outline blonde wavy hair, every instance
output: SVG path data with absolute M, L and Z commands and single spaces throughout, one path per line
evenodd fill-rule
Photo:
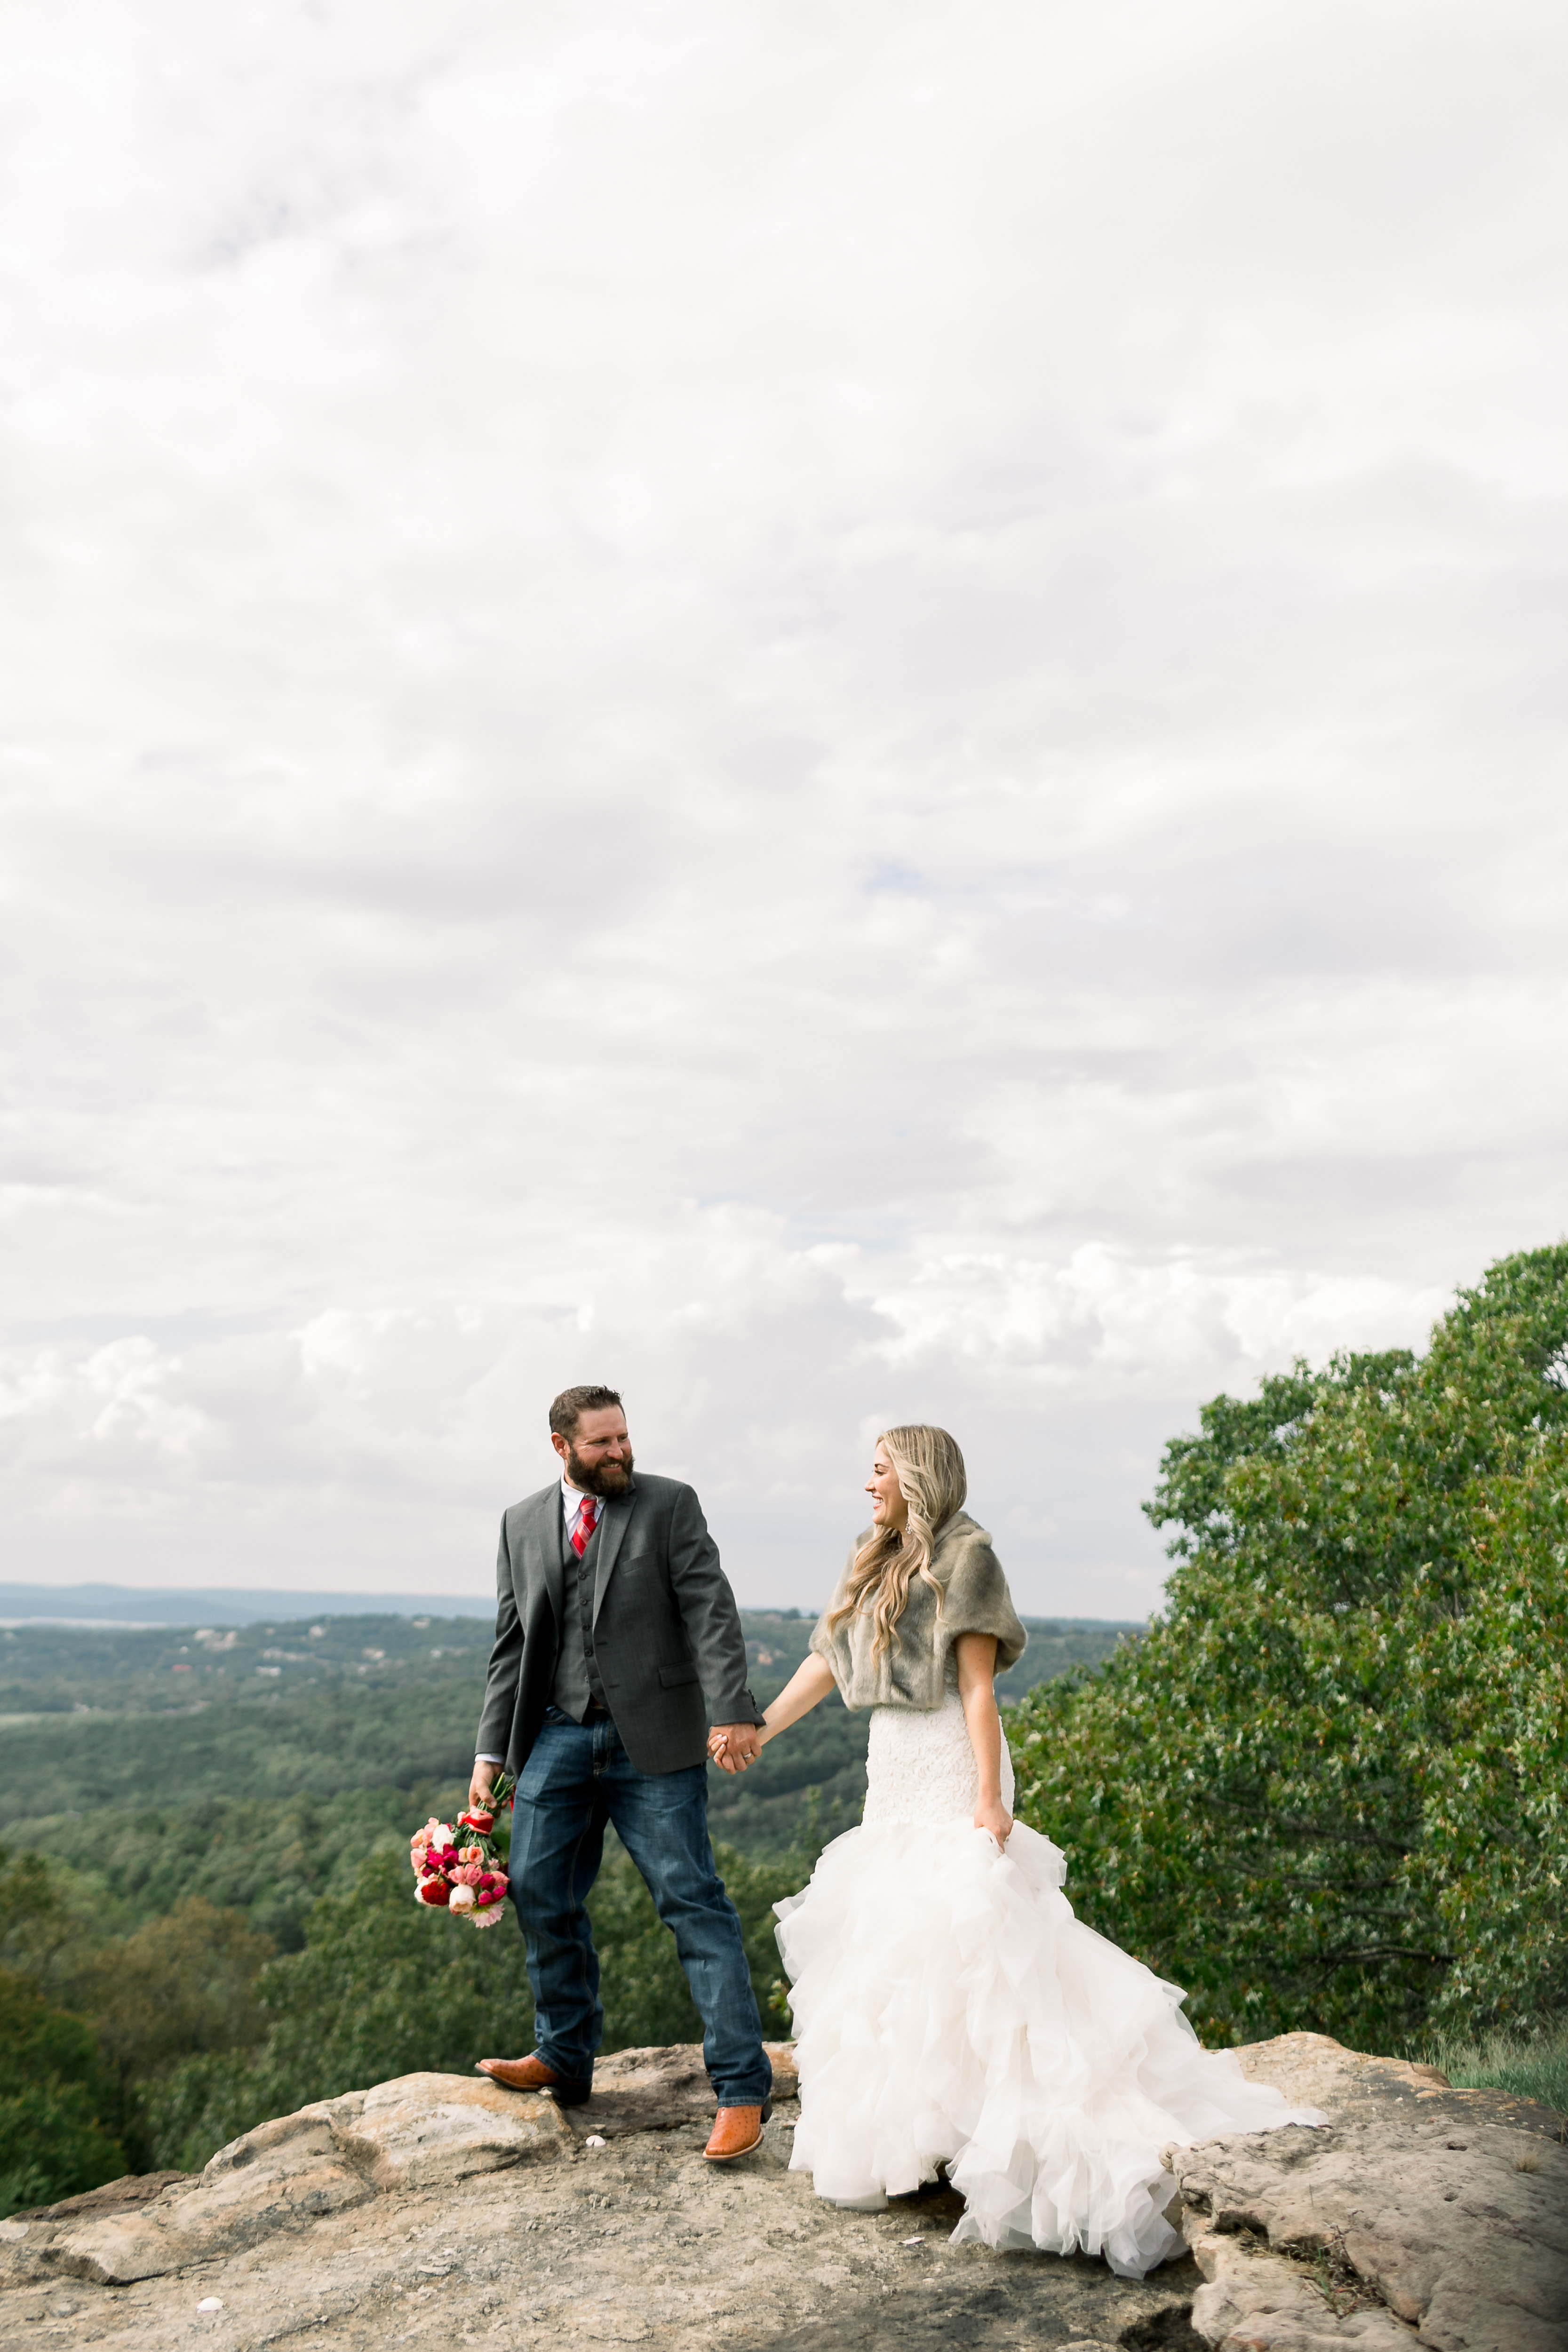
M 883 1432 L 876 1443 L 889 1456 L 909 1511 L 904 1530 L 878 1527 L 850 1563 L 843 1600 L 829 1612 L 828 1631 L 870 1604 L 875 1629 L 874 1654 L 879 1655 L 891 1647 L 895 1628 L 908 1603 L 910 1586 L 919 1576 L 935 1593 L 938 1619 L 942 1612 L 942 1587 L 931 1571 L 931 1559 L 943 1528 L 963 1507 L 968 1489 L 962 1451 L 948 1432 L 931 1425 L 901 1425 Z

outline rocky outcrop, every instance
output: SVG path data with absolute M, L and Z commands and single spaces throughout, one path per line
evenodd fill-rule
M 175 2180 L 154 2200 L 122 2211 L 99 2210 L 75 2217 L 48 2247 L 48 2261 L 61 2273 L 119 2285 L 184 2270 L 281 2231 L 291 2232 L 390 2190 L 454 2185 L 469 2176 L 560 2156 L 575 2145 L 561 2110 L 546 2098 L 521 2098 L 489 2083 L 416 2074 L 261 2125 L 214 2156 L 196 2183 Z
M 950 2245 L 959 2201 L 942 2189 L 866 2216 L 825 2208 L 788 2164 L 795 2086 L 788 2047 L 773 2049 L 778 2109 L 757 2155 L 720 2172 L 701 2157 L 713 2104 L 697 2049 L 625 2052 L 602 2063 L 591 2102 L 569 2112 L 475 2078 L 412 2075 L 265 2124 L 218 2153 L 201 2175 L 128 2181 L 0 2226 L 0 2342 L 100 2343 L 142 2352 L 209 2331 L 239 2351 L 303 2342 L 374 2352 L 392 2340 L 414 2346 L 650 2343 L 682 2352 L 742 2344 L 789 2352 L 1041 2346 L 1247 2352 L 1548 2352 L 1568 2347 L 1568 2156 L 1562 2118 L 1495 2095 L 1455 2093 L 1434 2072 L 1361 2057 L 1321 2037 L 1297 2035 L 1242 2053 L 1247 2069 L 1331 2115 L 1331 2125 L 1170 2150 L 1193 2253 L 1139 2284 L 1114 2279 L 1100 2263 Z
M 1191 2324 L 1203 2342 L 1259 2352 L 1313 2352 L 1338 2345 L 1385 2352 L 1416 2342 L 1437 2352 L 1561 2352 L 1568 2343 L 1568 2148 L 1563 2118 L 1506 2094 L 1455 2091 L 1436 2069 L 1362 2056 L 1322 2036 L 1296 2033 L 1243 2053 L 1246 2071 L 1331 2116 L 1328 2130 L 1237 2137 L 1166 2155 L 1184 2196 L 1184 2230 L 1206 2284 L 1194 2298 Z
M 513 2094 L 489 2081 L 416 2074 L 306 2108 L 260 2126 L 216 2153 L 199 2178 L 163 2174 L 150 2197 L 135 2180 L 53 2208 L 47 2219 L 63 2225 L 48 2239 L 46 2260 L 58 2273 L 122 2285 L 183 2270 L 280 2232 L 291 2232 L 389 2191 L 452 2187 L 468 2178 L 568 2156 L 584 2139 L 663 2129 L 711 2116 L 714 2103 L 699 2046 L 618 2053 L 600 2063 L 591 2108 L 563 2111 L 547 2097 Z M 795 2088 L 793 2056 L 784 2045 L 773 2046 L 780 2095 L 792 2099 Z

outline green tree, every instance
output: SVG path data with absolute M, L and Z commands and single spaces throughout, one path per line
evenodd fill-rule
M 81 1937 L 46 1860 L 30 1853 L 14 1857 L 0 1847 L 0 2043 L 7 2061 L 0 2093 L 0 2215 L 80 2192 L 124 2173 L 128 2159 L 114 2128 L 117 2105 L 114 2085 L 89 2023 L 62 2007 L 58 1992 Z
M 1194 2020 L 1211 2039 L 1235 2041 L 1308 2026 L 1387 2049 L 1433 2025 L 1465 2030 L 1542 2020 L 1568 2004 L 1568 1245 L 1505 1258 L 1437 1325 L 1428 1352 L 1338 1356 L 1319 1374 L 1300 1364 L 1245 1402 L 1223 1396 L 1203 1410 L 1199 1434 L 1173 1442 L 1148 1515 L 1174 1531 L 1164 1613 L 1100 1674 L 1037 1688 L 1013 1718 L 1020 1814 L 1068 1850 L 1073 1899 L 1084 1918 L 1188 1987 Z
M 0 1965 L 27 1978 L 40 1992 L 49 1987 L 69 1964 L 68 1954 L 80 1941 L 81 1927 L 66 1904 L 47 1857 L 30 1852 L 14 1855 L 0 1845 Z
M 149 1922 L 129 1937 L 79 1955 L 68 1974 L 71 2005 L 90 2022 L 115 2092 L 114 2114 L 121 2139 L 133 2158 L 143 2164 L 152 2154 L 144 2105 L 153 2084 L 193 2054 L 248 2052 L 263 2040 L 268 2024 L 256 1990 L 258 1972 L 274 1949 L 270 1938 L 252 1931 L 241 1916 L 193 1895 L 183 1898 L 167 1916 Z
M 90 2026 L 47 2002 L 30 1978 L 14 1969 L 0 1969 L 0 2044 L 6 2055 L 5 2087 L 0 2093 L 0 2217 L 79 2192 L 122 2175 L 128 2168 L 124 2150 L 101 2119 L 113 2098 Z
M 114 2147 L 120 2171 L 146 2165 L 152 2153 L 144 2105 L 148 2086 L 193 2053 L 249 2051 L 264 2037 L 268 2023 L 257 1998 L 256 1979 L 274 1946 L 235 1911 L 217 1908 L 199 1895 L 185 1895 L 170 1911 L 121 1938 L 101 1935 L 94 1908 L 57 1858 L 27 1853 L 10 1859 L 0 1849 L 0 1965 L 10 1962 L 8 1976 L 66 2023 L 38 2048 L 89 2049 L 92 2056 L 58 2079 L 79 2086 L 58 2112 L 62 2148 L 76 2127 L 68 2121 L 86 2102 Z M 100 2168 L 71 2185 L 87 2188 L 107 2177 Z M 100 2166 L 100 2152 L 93 2142 L 89 2168 Z M 50 2175 L 64 2179 L 69 2165 Z

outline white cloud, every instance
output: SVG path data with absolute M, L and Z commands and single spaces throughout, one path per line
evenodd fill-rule
M 429 1591 L 432 1576 L 479 1590 L 497 1501 L 545 1475 L 542 1412 L 556 1386 L 609 1370 L 626 1388 L 641 1459 L 698 1480 L 746 1598 L 826 1592 L 878 1427 L 926 1412 L 963 1428 L 978 1507 L 1002 1526 L 1026 1600 L 1117 1614 L 1131 1579 L 1149 1603 L 1157 1587 L 1152 1544 L 1133 1514 L 1154 1468 L 1148 1431 L 1167 1433 L 1184 1383 L 1244 1385 L 1300 1347 L 1419 1334 L 1425 1309 L 1391 1286 L 1173 1263 L 1158 1268 L 1098 1244 L 1079 1249 L 1066 1265 L 905 1254 L 906 1287 L 882 1288 L 887 1267 L 853 1245 L 788 1246 L 779 1218 L 721 1208 L 690 1213 L 661 1246 L 630 1235 L 604 1255 L 578 1306 L 514 1300 L 486 1310 L 328 1311 L 290 1330 L 13 1350 L 0 1368 L 0 1456 L 16 1515 L 39 1548 L 80 1570 L 110 1531 L 144 1574 L 154 1558 L 173 1580 L 200 1580 L 222 1557 L 290 1580 Z
M 11 31 L 0 429 L 9 442 L 0 958 L 9 1024 L 0 1096 L 0 1223 L 10 1268 L 0 1433 L 16 1574 L 427 1587 L 432 1570 L 478 1582 L 499 1504 L 536 1475 L 540 1402 L 580 1373 L 625 1380 L 645 1460 L 696 1478 L 753 1598 L 824 1591 L 879 1416 L 951 1417 L 1032 1598 L 1091 1612 L 1147 1604 L 1159 1556 L 1134 1503 L 1201 1395 L 1304 1351 L 1416 1339 L 1456 1280 L 1563 1228 L 1562 680 L 1563 24 L 1543 5 L 1109 8 L 626 5 L 517 14 L 335 0 L 309 10 L 68 0 Z

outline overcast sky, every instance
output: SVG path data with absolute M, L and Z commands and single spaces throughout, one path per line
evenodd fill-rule
M 1157 1603 L 1163 1553 L 1136 1507 L 1202 1398 L 1342 1344 L 1418 1344 L 1459 1283 L 1566 1228 L 1567 16 L 1546 0 L 584 0 L 572 7 L 470 0 L 62 0 L 8 16 L 0 119 L 0 428 L 5 436 L 0 1511 L 11 1579 L 483 1591 L 500 1507 L 545 1481 L 548 1398 L 583 1378 L 623 1387 L 641 1464 L 697 1484 L 743 1601 L 819 1602 L 858 1525 L 870 1439 L 896 1418 L 951 1426 L 1025 1608 L 1130 1618 Z

